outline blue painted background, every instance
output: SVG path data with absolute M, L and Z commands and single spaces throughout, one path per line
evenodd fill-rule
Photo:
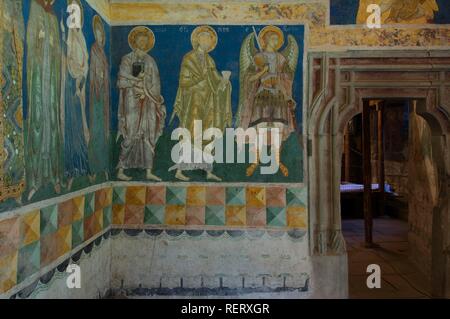
M 24 125 L 24 134 L 27 134 L 26 128 L 26 124 L 28 112 L 27 77 L 26 71 L 27 67 L 27 47 L 26 40 L 27 28 L 30 12 L 31 0 L 25 0 L 23 3 L 23 14 L 25 27 L 24 42 L 23 73 L 23 103 Z M 90 52 L 92 46 L 95 40 L 92 28 L 92 21 L 97 12 L 89 6 L 85 0 L 81 0 L 84 16 L 83 32 L 86 39 L 88 52 Z M 66 37 L 67 35 L 67 26 L 66 22 L 69 15 L 67 12 L 67 0 L 56 0 L 53 6 L 53 11 L 57 17 L 59 22 L 64 21 L 66 28 Z M 48 185 L 38 190 L 31 202 L 43 200 L 57 196 L 52 185 Z M 111 53 L 110 44 L 111 28 L 102 18 L 105 30 L 105 54 L 110 57 Z M 79 177 L 74 180 L 72 190 L 70 191 L 75 191 L 91 185 L 87 177 Z M 8 200 L 0 205 L 0 211 L 11 209 L 18 205 L 14 200 Z M 88 76 L 86 88 L 86 113 L 88 124 L 89 122 L 89 78 Z M 105 178 L 102 176 L 98 176 L 97 183 L 103 182 Z M 26 199 L 27 192 L 25 192 L 23 198 L 23 203 L 28 203 Z M 68 191 L 63 187 L 62 194 Z M 65 156 L 62 152 L 60 156 Z M 9 0 L 0 0 L 1 1 L 11 1 Z M 61 37 L 59 42 L 62 43 Z M 104 155 L 109 157 L 109 154 Z M 70 123 L 66 123 L 68 126 Z
M 196 25 L 162 25 L 148 27 L 154 32 L 156 40 L 155 46 L 149 54 L 154 58 L 159 68 L 162 88 L 162 94 L 165 99 L 167 111 L 166 127 L 156 146 L 153 172 L 165 181 L 176 182 L 175 171 L 168 172 L 169 167 L 173 165 L 170 154 L 175 142 L 170 140 L 170 132 L 179 125 L 177 119 L 168 127 L 179 83 L 179 74 L 183 57 L 192 50 L 190 36 Z M 303 169 L 303 150 L 301 136 L 294 134 L 286 143 L 281 155 L 283 163 L 289 167 L 289 177 L 282 176 L 280 172 L 274 175 L 261 175 L 257 173 L 250 177 L 246 177 L 246 169 L 249 164 L 214 164 L 214 172 L 226 182 L 302 182 L 304 174 Z M 252 26 L 231 25 L 223 26 L 212 26 L 218 34 L 218 45 L 210 54 L 214 60 L 219 71 L 228 70 L 232 72 L 231 80 L 232 88 L 232 106 L 233 116 L 237 113 L 239 97 L 239 62 L 241 45 L 247 35 L 252 32 Z M 113 41 L 111 61 L 112 65 L 112 132 L 114 141 L 117 133 L 118 118 L 117 118 L 119 91 L 117 87 L 117 77 L 122 57 L 131 51 L 128 44 L 128 35 L 134 26 L 120 27 L 112 27 L 112 35 Z M 303 83 L 304 26 L 280 26 L 286 37 L 289 33 L 295 37 L 300 47 L 300 53 L 293 91 L 294 98 L 298 105 L 296 114 L 299 134 L 302 129 L 302 117 L 303 103 L 302 99 Z M 193 181 L 205 181 L 204 171 L 192 171 L 185 174 Z M 117 143 L 113 146 L 112 165 L 111 169 L 115 171 L 121 146 Z M 145 180 L 145 174 L 137 170 L 129 170 L 128 174 L 135 180 Z M 265 26 L 255 26 L 257 33 Z
M 93 44 L 95 41 L 92 25 L 92 21 L 97 12 L 89 6 L 85 0 L 80 0 L 83 7 L 84 19 L 83 28 L 83 33 L 85 37 L 89 54 Z M 53 6 L 53 11 L 56 15 L 59 22 L 63 21 L 66 29 L 66 38 L 67 36 L 67 26 L 66 22 L 69 15 L 67 12 L 67 0 L 56 0 Z M 24 96 L 24 121 L 27 117 L 27 110 L 28 104 L 27 99 L 26 72 L 27 49 L 25 44 L 23 75 L 24 82 L 23 86 Z M 111 27 L 102 19 L 104 25 L 106 38 L 105 45 L 105 52 L 107 57 L 111 55 L 110 47 Z M 27 30 L 31 0 L 23 1 L 23 12 L 25 24 L 25 30 Z M 86 88 L 87 106 L 89 106 L 89 78 L 88 76 Z M 89 108 L 87 108 L 87 119 L 89 122 Z M 5 2 L 10 0 L 1 0 Z M 26 41 L 26 32 L 24 41 Z M 60 43 L 63 41 L 60 38 Z M 61 37 L 61 30 L 60 35 Z
M 358 11 L 359 5 L 359 0 L 330 0 L 330 25 L 347 25 L 356 24 L 356 19 Z M 436 24 L 450 24 L 450 5 L 449 0 L 437 0 L 439 11 L 435 13 L 434 22 Z
M 191 33 L 195 29 L 195 25 L 178 26 L 174 25 L 164 25 L 162 26 L 147 26 L 154 32 L 156 40 L 155 46 L 149 53 L 155 60 L 160 71 L 162 94 L 165 99 L 168 113 L 167 123 L 170 119 L 178 87 L 180 67 L 184 55 L 193 49 L 190 40 Z M 232 102 L 233 114 L 237 113 L 239 94 L 239 60 L 241 45 L 246 36 L 253 31 L 251 26 L 218 26 L 210 25 L 216 30 L 219 39 L 216 49 L 210 53 L 219 71 L 228 70 L 232 72 L 231 80 L 232 86 Z M 114 41 L 112 48 L 112 78 L 112 128 L 117 131 L 117 116 L 119 91 L 116 85 L 121 58 L 131 51 L 128 44 L 128 34 L 134 27 L 112 27 L 112 34 Z M 300 54 L 297 72 L 295 77 L 294 98 L 298 104 L 297 113 L 298 123 L 300 127 L 302 122 L 303 62 L 304 40 L 304 26 L 280 26 L 287 39 L 287 34 L 292 34 L 296 39 L 300 47 Z M 255 26 L 257 33 L 265 26 Z

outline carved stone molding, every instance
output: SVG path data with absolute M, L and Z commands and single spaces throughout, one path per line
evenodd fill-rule
M 341 230 L 340 194 L 341 168 L 341 160 L 343 148 L 343 130 L 350 119 L 362 111 L 363 99 L 374 98 L 413 98 L 421 101 L 418 113 L 434 124 L 437 130 L 442 135 L 446 145 L 450 145 L 450 52 L 385 52 L 359 51 L 340 53 L 310 53 L 308 57 L 307 109 L 305 126 L 309 144 L 308 155 L 309 186 L 310 198 L 309 203 L 311 238 L 311 255 L 333 255 L 345 253 L 345 243 Z M 447 146 L 444 155 L 446 163 L 450 162 L 449 151 Z M 447 176 L 449 176 L 450 168 L 446 166 Z

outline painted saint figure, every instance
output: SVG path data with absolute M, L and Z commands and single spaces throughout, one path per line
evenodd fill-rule
M 89 175 L 90 171 L 88 160 L 88 151 L 87 146 L 89 142 L 89 132 L 86 120 L 85 109 L 86 111 L 86 81 L 89 69 L 89 54 L 87 48 L 85 37 L 81 28 L 68 28 L 67 40 L 64 40 L 65 48 L 65 59 L 63 59 L 63 77 L 62 82 L 65 89 L 64 105 L 64 158 L 65 176 L 68 180 L 67 187 L 70 191 L 74 177 Z M 82 6 L 79 0 L 68 0 L 68 4 L 77 4 L 80 8 L 82 14 Z M 63 39 L 65 39 L 65 31 L 64 22 L 61 20 L 61 27 L 63 34 Z M 83 16 L 80 22 L 83 23 Z
M 146 169 L 146 178 L 150 180 L 161 181 L 161 179 L 153 174 L 153 168 L 156 144 L 163 131 L 166 115 L 166 111 L 161 91 L 159 71 L 156 62 L 148 53 L 154 47 L 155 39 L 153 32 L 148 28 L 141 26 L 133 29 L 129 35 L 129 45 L 133 51 L 122 58 L 117 85 L 120 90 L 119 107 L 119 131 L 117 140 L 123 137 L 119 159 L 117 177 L 122 180 L 132 179 L 124 173 L 124 169 Z
M 16 198 L 19 202 L 25 185 L 24 180 L 25 171 L 24 160 L 23 127 L 22 116 L 23 112 L 22 87 L 23 83 L 22 78 L 24 42 L 24 35 L 25 31 L 24 22 L 22 11 L 22 1 L 15 0 L 13 1 L 0 1 L 0 8 L 0 117 L 0 201 L 10 198 Z
M 288 35 L 288 44 L 282 52 L 278 52 L 284 44 L 284 35 L 281 29 L 275 26 L 265 26 L 256 37 L 256 32 L 247 36 L 243 43 L 241 50 L 239 111 L 237 115 L 236 126 L 245 130 L 251 126 L 258 130 L 263 128 L 268 130 L 272 128 L 279 129 L 282 139 L 279 145 L 289 137 L 295 130 L 296 121 L 294 111 L 296 104 L 292 95 L 293 83 L 298 63 L 299 51 L 298 44 L 292 35 Z M 276 156 L 279 167 L 284 176 L 288 176 L 288 168 L 280 162 L 280 149 L 272 149 Z M 247 168 L 247 176 L 252 176 L 259 164 L 258 158 L 256 162 Z M 258 48 L 254 45 L 257 40 Z
M 89 162 L 92 173 L 105 173 L 108 179 L 109 161 L 109 132 L 110 114 L 109 110 L 110 94 L 109 89 L 110 81 L 108 60 L 105 53 L 104 48 L 106 37 L 103 22 L 97 14 L 93 19 L 93 29 L 96 42 L 91 47 L 90 64 L 90 104 L 89 109 L 90 113 L 90 136 L 95 138 L 90 138 L 89 149 Z
M 178 116 L 180 122 L 179 126 L 190 131 L 191 137 L 194 138 L 194 121 L 202 121 L 202 127 L 204 131 L 210 128 L 217 128 L 223 131 L 226 127 L 230 127 L 232 123 L 230 72 L 224 71 L 222 76 L 217 69 L 214 60 L 209 54 L 216 47 L 218 40 L 217 34 L 213 28 L 209 26 L 199 26 L 191 33 L 191 41 L 193 50 L 186 54 L 183 59 L 179 79 L 179 86 L 174 107 L 173 117 Z M 176 178 L 183 181 L 187 181 L 190 179 L 183 174 L 183 170 L 187 170 L 190 168 L 182 162 L 176 173 Z M 204 169 L 207 173 L 207 179 L 212 180 L 220 181 L 221 179 L 212 173 L 213 169 L 212 164 L 204 163 Z M 194 169 L 199 167 L 197 164 Z
M 359 8 L 357 16 L 357 24 L 366 24 L 367 20 L 373 13 L 371 12 L 367 12 L 367 9 L 370 4 L 375 4 L 380 6 L 381 12 L 381 24 L 422 24 L 433 23 L 435 13 L 439 11 L 439 7 L 436 0 L 360 0 Z
M 61 73 L 61 50 L 60 35 L 57 18 L 53 10 L 54 0 L 32 0 L 30 4 L 30 12 L 27 30 L 27 80 L 28 110 L 25 141 L 26 147 L 26 178 L 29 192 L 28 199 L 32 198 L 39 188 L 49 183 L 53 184 L 57 193 L 61 191 L 60 182 L 62 165 L 61 160 L 61 153 L 62 147 L 60 113 Z

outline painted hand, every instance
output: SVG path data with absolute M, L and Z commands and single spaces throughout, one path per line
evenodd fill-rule
M 141 79 L 139 82 L 138 80 L 135 84 L 135 87 L 139 89 L 143 89 L 144 87 L 144 83 Z
M 220 91 L 224 91 L 230 82 L 228 82 L 230 81 L 223 78 L 220 84 L 219 85 L 219 89 Z
M 143 89 L 141 88 L 136 88 L 134 89 L 135 97 L 135 98 L 140 99 L 141 99 L 141 100 L 145 98 L 145 93 Z

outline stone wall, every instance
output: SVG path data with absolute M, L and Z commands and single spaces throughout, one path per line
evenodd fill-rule
M 262 185 L 206 187 L 200 184 L 190 186 L 132 183 L 107 183 L 87 190 L 67 195 L 52 201 L 45 201 L 28 208 L 10 212 L 0 220 L 0 237 L 3 243 L 0 250 L 0 297 L 13 298 L 92 298 L 124 293 L 131 297 L 156 295 L 173 296 L 214 295 L 218 296 L 233 295 L 240 297 L 250 296 L 306 298 L 321 293 L 318 283 L 314 283 L 316 290 L 311 289 L 313 262 L 309 256 L 306 200 L 307 195 L 305 186 Z M 77 264 L 81 268 L 82 288 L 71 290 L 66 285 L 68 274 L 64 272 L 69 264 Z
M 433 151 L 436 152 L 439 150 L 433 150 L 432 145 L 430 128 L 425 119 L 416 114 L 411 114 L 410 129 L 410 153 L 408 165 L 409 169 L 408 193 L 409 199 L 409 227 L 410 259 L 426 274 L 431 277 L 432 267 L 432 245 L 433 223 L 433 213 L 438 203 L 439 191 L 439 186 L 437 167 L 433 160 Z

